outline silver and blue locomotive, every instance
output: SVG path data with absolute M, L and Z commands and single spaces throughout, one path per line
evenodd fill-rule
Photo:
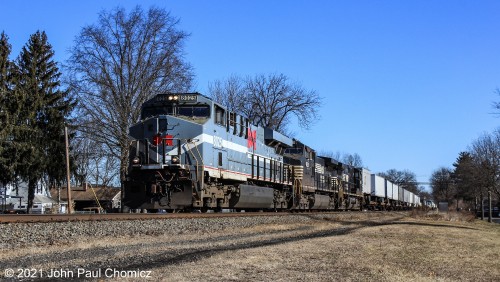
M 223 209 L 242 210 L 305 210 L 358 209 L 362 207 L 361 170 L 338 162 L 332 159 L 318 156 L 313 149 L 272 129 L 252 125 L 247 118 L 237 113 L 229 111 L 221 105 L 198 93 L 180 93 L 178 94 L 160 94 L 144 103 L 141 110 L 141 121 L 130 128 L 129 135 L 133 139 L 130 151 L 130 163 L 124 187 L 123 205 L 130 209 L 165 210 L 214 210 L 219 211 Z

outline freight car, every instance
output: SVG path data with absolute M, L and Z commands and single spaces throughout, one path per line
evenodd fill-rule
M 123 204 L 127 209 L 166 210 L 214 210 L 219 211 L 223 209 L 242 210 L 316 210 L 359 209 L 363 208 L 363 201 L 361 169 L 344 164 L 330 158 L 318 156 L 315 150 L 295 139 L 291 139 L 274 130 L 250 124 L 248 119 L 244 116 L 229 110 L 205 96 L 198 93 L 182 93 L 178 94 L 159 94 L 143 104 L 141 110 L 141 121 L 130 128 L 129 133 L 132 140 L 130 150 L 130 163 L 124 187 Z
M 366 209 L 375 210 L 403 210 L 418 207 L 422 205 L 419 196 L 380 176 L 372 173 L 369 170 L 362 168 L 362 189 L 364 197 L 364 205 Z

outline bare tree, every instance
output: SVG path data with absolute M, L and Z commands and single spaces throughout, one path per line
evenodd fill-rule
M 348 153 L 343 153 L 339 151 L 334 152 L 332 151 L 321 151 L 319 155 L 320 156 L 331 158 L 345 164 L 355 167 L 359 168 L 363 167 L 363 163 L 362 159 L 360 155 L 356 153 L 352 154 Z
M 244 112 L 244 106 L 245 100 L 244 93 L 244 81 L 238 76 L 234 74 L 224 80 L 216 80 L 208 86 L 210 95 L 213 99 L 224 106 L 230 111 L 242 113 Z
M 442 167 L 434 171 L 430 179 L 433 198 L 438 201 L 445 201 L 449 203 L 449 204 L 454 200 L 455 194 L 452 176 L 452 170 L 448 168 Z
M 231 109 L 238 110 L 245 114 L 253 124 L 274 129 L 283 133 L 288 133 L 290 120 L 294 117 L 296 118 L 299 126 L 304 129 L 308 129 L 318 118 L 318 110 L 321 104 L 321 99 L 317 93 L 313 90 L 306 90 L 300 84 L 293 82 L 284 74 L 273 74 L 265 75 L 261 74 L 253 77 L 248 77 L 244 80 L 234 75 L 224 81 L 216 81 L 209 85 L 209 95 L 217 101 L 226 105 Z
M 471 144 L 471 151 L 475 168 L 475 176 L 477 188 L 479 196 L 480 204 L 481 217 L 483 220 L 485 216 L 484 199 L 488 199 L 489 214 L 488 215 L 490 223 L 492 220 L 492 193 L 494 192 L 498 198 L 500 194 L 500 134 L 500 127 L 492 134 L 485 134 Z
M 103 11 L 99 14 L 99 19 L 96 25 L 85 26 L 76 38 L 67 67 L 70 74 L 70 84 L 80 102 L 80 128 L 100 144 L 104 144 L 107 151 L 120 160 L 120 179 L 124 179 L 126 173 L 129 147 L 128 129 L 130 125 L 138 121 L 141 104 L 156 94 L 177 91 L 185 91 L 190 88 L 193 76 L 191 66 L 183 60 L 183 46 L 188 34 L 177 29 L 178 20 L 162 9 L 152 7 L 145 13 L 139 6 L 127 14 L 123 8 L 117 8 L 111 12 Z
M 378 173 L 379 176 L 381 176 L 395 184 L 402 187 L 407 190 L 416 194 L 419 194 L 421 191 L 418 186 L 418 183 L 416 178 L 416 174 L 408 170 L 401 170 L 391 169 L 385 172 Z
M 104 187 L 115 186 L 119 184 L 119 159 L 108 152 L 103 144 L 98 143 L 90 138 L 79 138 L 75 144 L 73 151 L 77 168 L 77 183 L 83 184 L 85 182 L 94 183 Z
M 492 187 L 496 193 L 499 199 L 500 199 L 500 127 L 493 132 L 492 137 L 492 155 L 493 171 L 492 175 L 493 179 L 493 187 Z
M 319 156 L 321 156 L 333 159 L 339 161 L 341 161 L 341 158 L 343 154 L 342 152 L 338 151 L 332 152 L 334 151 L 321 151 L 319 154 Z
M 358 168 L 363 166 L 363 164 L 361 156 L 356 153 L 352 154 L 344 154 L 342 161 L 344 163 L 354 167 L 358 167 Z
M 473 142 L 470 149 L 477 172 L 475 173 L 477 185 L 483 195 L 487 191 L 491 191 L 500 196 L 500 127 L 491 134 L 485 134 Z
M 496 102 L 492 102 L 494 103 L 492 105 L 494 109 L 498 110 L 499 111 L 495 114 L 498 114 L 500 117 L 500 101 Z M 500 89 L 497 89 L 496 92 L 500 97 Z

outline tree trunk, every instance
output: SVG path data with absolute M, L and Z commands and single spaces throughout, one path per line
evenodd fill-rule
M 34 197 L 36 185 L 36 180 L 32 179 L 29 179 L 28 184 L 28 195 L 27 210 L 27 214 L 31 214 L 33 206 Z
M 122 148 L 120 159 L 120 177 L 121 197 L 120 212 L 122 212 L 123 214 L 124 208 L 123 200 L 124 198 L 124 182 L 126 179 L 128 168 L 129 149 L 128 147 L 125 149 Z
M 475 198 L 474 213 L 477 217 L 478 208 L 477 210 L 478 203 L 478 199 L 476 194 Z
M 481 216 L 481 220 L 484 220 L 484 202 L 483 204 L 484 196 L 482 192 L 481 193 L 480 199 L 481 203 L 480 201 Z

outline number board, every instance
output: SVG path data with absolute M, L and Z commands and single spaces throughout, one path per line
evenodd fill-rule
M 189 94 L 185 95 L 179 95 L 179 100 L 185 102 L 196 102 L 197 100 L 197 95 L 192 94 Z
M 197 95 L 195 94 L 160 94 L 156 96 L 155 101 L 156 102 L 178 102 L 176 101 L 185 102 L 197 102 Z

